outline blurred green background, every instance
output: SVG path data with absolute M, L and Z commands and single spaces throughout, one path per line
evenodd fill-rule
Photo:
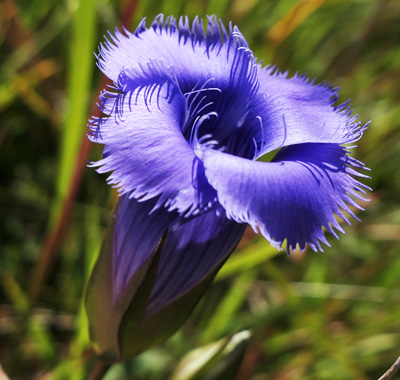
M 341 87 L 340 102 L 350 99 L 362 122 L 373 121 L 354 154 L 372 170 L 372 179 L 363 181 L 374 189 L 365 211 L 359 213 L 362 223 L 354 222 L 338 240 L 328 237 L 333 246 L 324 253 L 294 253 L 290 256 L 272 249 L 267 242 L 248 231 L 239 248 L 222 269 L 212 287 L 183 328 L 163 345 L 141 355 L 131 362 L 113 366 L 105 378 L 126 380 L 191 379 L 285 380 L 312 379 L 359 380 L 376 379 L 387 369 L 400 353 L 400 1 L 396 0 L 109 0 L 32 1 L 28 0 L 0 0 L 0 348 L 0 362 L 11 379 L 84 379 L 90 362 L 86 320 L 82 305 L 85 284 L 98 251 L 116 196 L 105 183 L 105 178 L 86 168 L 86 162 L 100 157 L 101 149 L 89 145 L 85 138 L 86 119 L 94 113 L 98 92 L 106 84 L 96 67 L 94 53 L 107 31 L 123 24 L 132 31 L 144 15 L 150 20 L 159 13 L 194 16 L 214 13 L 224 21 L 237 24 L 257 57 L 293 74 L 298 71 Z M 185 377 L 176 369 L 184 356 L 193 349 L 246 329 L 252 330 L 246 352 L 232 360 L 239 368 L 237 375 L 230 374 L 220 355 L 204 361 L 201 370 Z M 215 371 L 218 364 L 222 369 L 219 378 Z M 203 357 L 197 350 L 193 357 Z

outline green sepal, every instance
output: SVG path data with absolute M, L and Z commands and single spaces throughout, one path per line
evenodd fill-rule
M 147 277 L 154 260 L 158 257 L 161 251 L 165 235 L 160 241 L 156 249 L 135 273 L 126 286 L 124 290 L 115 302 L 112 301 L 112 269 L 113 241 L 115 221 L 119 206 L 118 204 L 114 213 L 112 222 L 109 227 L 101 248 L 99 256 L 91 274 L 86 293 L 85 306 L 89 322 L 89 334 L 95 350 L 100 359 L 107 361 L 118 361 L 122 358 L 118 337 L 121 323 L 127 310 L 132 303 L 134 297 Z M 137 315 L 141 315 L 146 305 L 139 302 L 135 302 Z
M 128 309 L 123 319 L 119 333 L 121 351 L 123 360 L 127 360 L 148 349 L 164 342 L 177 331 L 190 315 L 206 291 L 221 267 L 232 252 L 228 252 L 225 256 L 201 281 L 181 295 L 172 300 L 162 308 L 151 315 L 141 320 L 138 316 L 137 302 L 141 305 L 146 302 L 150 293 L 149 289 L 150 281 L 143 282 L 142 286 L 137 293 L 132 303 Z M 157 269 L 158 260 L 153 260 L 148 273 L 156 273 Z

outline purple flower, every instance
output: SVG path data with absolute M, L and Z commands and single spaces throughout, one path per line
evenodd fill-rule
M 321 242 L 328 245 L 322 227 L 337 237 L 335 229 L 343 232 L 334 215 L 348 222 L 344 212 L 356 218 L 348 205 L 360 208 L 355 201 L 367 187 L 356 180 L 353 176 L 365 176 L 355 171 L 364 167 L 362 163 L 349 156 L 349 145 L 360 138 L 365 128 L 352 116 L 348 102 L 335 106 L 338 91 L 329 84 L 315 84 L 304 75 L 289 77 L 272 66 L 263 67 L 257 62 L 238 28 L 230 25 L 228 32 L 215 16 L 209 17 L 205 33 L 202 20 L 196 18 L 190 26 L 187 18 L 176 19 L 159 15 L 148 29 L 142 20 L 135 33 L 117 31 L 100 49 L 98 66 L 115 84 L 100 95 L 101 108 L 106 116 L 90 120 L 90 140 L 104 145 L 103 159 L 93 164 L 99 173 L 112 172 L 107 181 L 120 189 L 120 201 L 112 237 L 112 302 L 116 304 L 130 281 L 155 251 L 164 232 L 168 230 L 143 314 L 144 319 L 150 319 L 172 302 L 182 297 L 218 270 L 240 239 L 248 223 L 279 249 L 285 241 L 288 251 L 298 245 L 303 250 L 307 244 L 314 250 L 322 250 Z M 256 161 L 271 152 L 277 152 L 270 162 Z

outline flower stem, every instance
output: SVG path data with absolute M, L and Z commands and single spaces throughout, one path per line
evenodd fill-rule
M 113 363 L 109 362 L 105 362 L 97 359 L 87 379 L 88 380 L 101 380 Z
M 400 355 L 395 362 L 393 364 L 378 380 L 386 380 L 391 378 L 400 367 Z

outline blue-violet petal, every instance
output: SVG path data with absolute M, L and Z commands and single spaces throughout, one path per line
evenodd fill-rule
M 335 214 L 347 221 L 344 211 L 355 217 L 348 205 L 358 207 L 352 196 L 360 198 L 366 187 L 350 175 L 359 175 L 352 167 L 358 168 L 363 167 L 360 163 L 349 156 L 347 149 L 337 144 L 326 144 L 311 143 L 291 146 L 280 150 L 272 162 L 259 162 L 241 158 L 218 151 L 207 149 L 203 152 L 206 175 L 211 185 L 216 189 L 219 201 L 226 211 L 228 217 L 240 223 L 249 223 L 256 232 L 260 231 L 274 246 L 281 247 L 282 243 L 287 239 L 287 249 L 295 248 L 297 244 L 304 250 L 306 242 L 315 250 L 322 250 L 320 242 L 327 244 L 322 228 L 324 227 L 336 236 L 334 229 L 344 232 L 335 218 Z

